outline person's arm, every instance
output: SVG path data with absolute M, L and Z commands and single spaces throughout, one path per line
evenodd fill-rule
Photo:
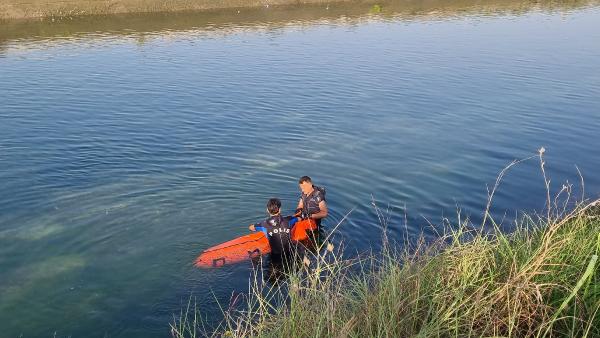
M 327 205 L 324 199 L 319 203 L 319 207 L 320 211 L 311 215 L 311 218 L 317 220 L 317 219 L 321 219 L 327 217 L 328 213 Z
M 249 230 L 252 231 L 261 231 L 266 234 L 265 235 L 269 234 L 267 232 L 266 226 L 265 228 L 262 223 L 258 223 L 256 224 L 252 224 L 249 226 Z
M 301 215 L 303 207 L 303 200 L 304 199 L 300 198 L 296 209 L 296 213 L 293 216 L 297 217 Z

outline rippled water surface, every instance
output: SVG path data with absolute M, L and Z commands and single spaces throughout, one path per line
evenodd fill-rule
M 476 221 L 481 219 L 487 187 L 511 160 L 532 156 L 543 146 L 547 149 L 547 169 L 556 192 L 566 180 L 575 184 L 574 193 L 582 193 L 576 165 L 584 177 L 587 197 L 600 195 L 600 140 L 600 10 L 596 3 L 540 4 L 480 1 L 477 5 L 466 2 L 384 6 L 380 13 L 366 5 L 232 11 L 222 13 L 103 17 L 33 23 L 5 22 L 0 27 L 0 336 L 144 337 L 169 335 L 168 324 L 193 293 L 201 311 L 214 320 L 219 317 L 215 299 L 227 304 L 232 293 L 247 290 L 250 263 L 214 270 L 198 270 L 191 265 L 197 254 L 206 247 L 245 233 L 245 225 L 263 217 L 267 198 L 281 196 L 287 213 L 296 206 L 298 176 L 309 175 L 326 188 L 331 214 L 325 225 L 330 228 L 354 207 L 349 219 L 340 226 L 337 241 L 344 241 L 350 250 L 362 251 L 379 246 L 381 230 L 370 200 L 392 209 L 390 229 L 392 238 L 432 237 L 444 216 L 455 220 L 457 207 Z M 534 158 L 510 171 L 495 198 L 493 215 L 509 220 L 517 210 L 543 210 L 545 195 L 538 164 Z

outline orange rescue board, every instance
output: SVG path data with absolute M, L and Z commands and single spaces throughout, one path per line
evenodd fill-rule
M 195 264 L 197 267 L 204 268 L 218 267 L 243 261 L 267 254 L 271 251 L 268 239 L 263 232 L 254 232 L 206 249 L 201 255 L 197 257 Z M 308 238 L 306 230 L 317 230 L 316 223 L 312 220 L 304 220 L 296 222 L 290 234 L 293 241 L 301 241 Z
M 195 260 L 195 266 L 204 268 L 215 267 L 220 267 L 225 265 L 239 262 L 266 254 L 270 253 L 271 249 L 266 235 L 262 232 L 255 232 L 212 247 L 206 250 Z

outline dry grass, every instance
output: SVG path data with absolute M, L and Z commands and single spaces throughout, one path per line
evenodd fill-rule
M 339 248 L 334 249 L 326 243 L 297 269 L 291 272 L 283 282 L 275 285 L 263 284 L 258 277 L 251 284 L 244 307 L 224 310 L 224 322 L 211 336 L 254 337 L 553 337 L 600 337 L 600 271 L 597 260 L 600 249 L 600 200 L 578 204 L 575 208 L 567 209 L 568 203 L 560 204 L 547 195 L 548 208 L 541 216 L 524 216 L 512 234 L 504 234 L 485 210 L 485 217 L 494 230 L 484 231 L 485 227 L 474 227 L 467 219 L 450 228 L 434 243 L 427 244 L 422 240 L 412 244 L 412 249 L 399 252 L 386 245 L 383 253 L 350 259 L 340 259 Z M 185 312 L 171 324 L 173 335 L 177 337 L 193 337 L 207 334 L 189 314 L 197 311 Z M 561 190 L 567 200 L 571 197 L 569 186 Z M 542 148 L 539 154 L 542 171 L 544 164 Z M 544 179 L 549 190 L 549 182 L 543 171 Z M 497 183 L 489 195 L 492 199 Z

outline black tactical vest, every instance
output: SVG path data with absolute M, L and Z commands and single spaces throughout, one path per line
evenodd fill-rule
M 302 192 L 301 197 L 303 204 L 303 208 L 302 212 L 305 217 L 308 217 L 321 211 L 319 205 L 320 201 L 325 201 L 325 189 L 317 186 L 313 186 L 314 189 L 312 193 L 307 196 Z

